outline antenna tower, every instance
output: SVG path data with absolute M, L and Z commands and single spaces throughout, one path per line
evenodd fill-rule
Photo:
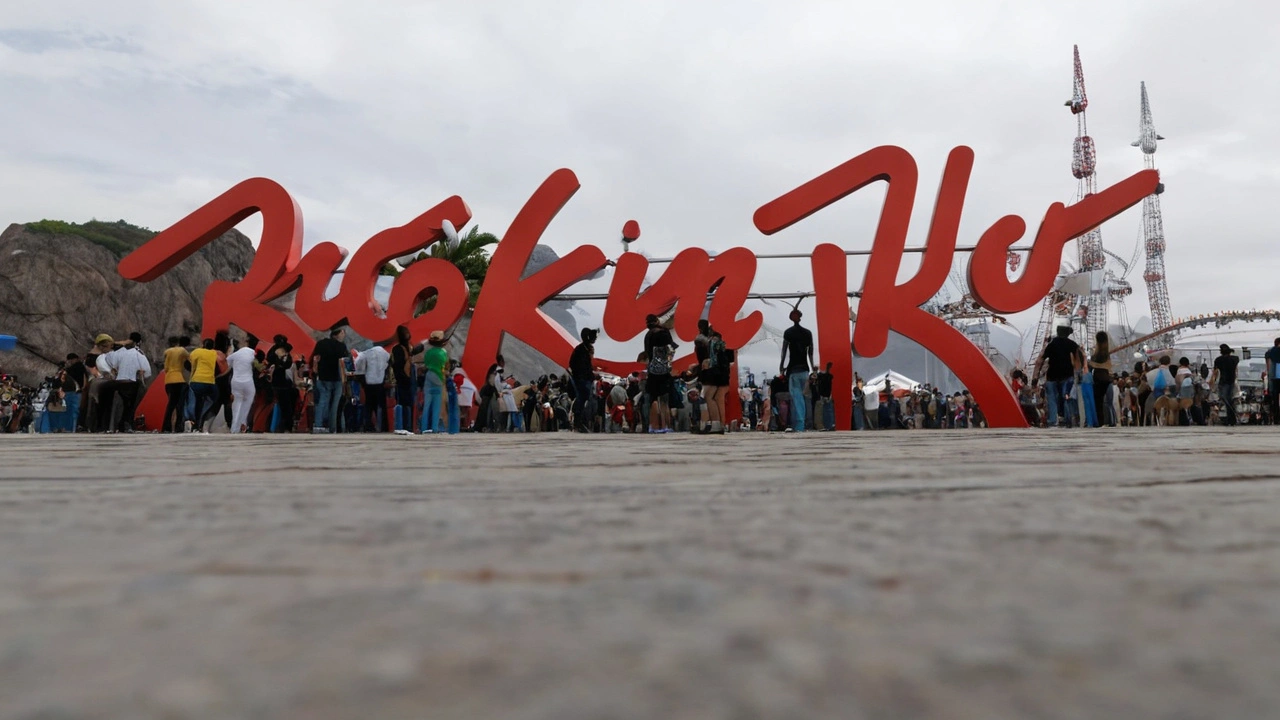
M 1053 331 L 1056 316 L 1068 315 L 1074 322 L 1083 316 L 1086 333 L 1077 340 L 1083 346 L 1091 346 L 1096 332 L 1107 329 L 1108 289 L 1100 277 L 1098 283 L 1092 280 L 1089 294 L 1077 296 L 1054 292 L 1045 298 L 1033 345 L 1030 362 L 1034 363 Z M 1078 46 L 1073 46 L 1074 70 L 1072 96 L 1065 104 L 1077 119 L 1077 135 L 1073 144 L 1072 173 L 1078 182 L 1076 202 L 1096 192 L 1096 148 L 1092 137 L 1088 135 L 1087 114 L 1088 100 Z M 1078 238 L 1078 272 L 1096 272 L 1101 276 L 1105 269 L 1106 259 L 1099 227 Z
M 1150 305 L 1153 332 L 1159 332 L 1172 325 L 1172 316 L 1164 263 L 1165 243 L 1161 206 L 1159 196 L 1164 191 L 1164 184 L 1160 183 L 1153 194 L 1145 198 L 1143 205 L 1143 233 L 1146 261 L 1144 276 Z M 1155 132 L 1145 82 L 1141 82 L 1140 135 L 1132 144 L 1143 152 L 1145 169 L 1155 169 L 1154 156 L 1157 149 L 1157 141 L 1165 139 Z M 1159 347 L 1169 347 L 1172 343 L 1175 333 L 1162 333 L 1156 342 Z

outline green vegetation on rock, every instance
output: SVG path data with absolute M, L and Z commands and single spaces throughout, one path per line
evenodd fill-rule
M 118 257 L 122 257 L 142 245 L 157 234 L 149 229 L 135 226 L 122 220 L 111 222 L 94 220 L 81 224 L 69 223 L 64 221 L 44 219 L 40 221 L 25 224 L 26 229 L 35 233 L 47 235 L 74 235 L 90 241 L 110 251 Z

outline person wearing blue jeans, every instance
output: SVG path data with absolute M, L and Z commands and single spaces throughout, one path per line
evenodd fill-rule
M 438 374 L 427 372 L 424 379 L 424 394 L 423 409 L 421 421 L 421 433 L 440 433 L 440 418 L 444 385 Z
M 806 392 L 810 372 L 806 371 L 788 373 L 788 384 L 791 400 L 792 428 L 797 432 L 803 432 L 807 429 L 806 420 Z
M 330 336 L 317 342 L 311 357 L 311 367 L 315 382 L 316 399 L 313 432 L 338 432 L 338 412 L 347 378 L 345 363 L 349 356 L 347 348 L 343 341 L 346 333 L 342 327 L 330 331 Z
M 460 423 L 458 397 L 458 390 L 453 377 L 448 377 L 445 382 L 445 386 L 447 401 L 447 432 L 450 434 L 457 434 L 460 430 Z
M 787 431 L 803 432 L 806 428 L 805 419 L 805 395 L 807 390 L 810 370 L 814 365 L 813 352 L 813 337 L 811 331 L 799 325 L 802 315 L 797 306 L 789 315 L 794 325 L 785 331 L 780 364 L 780 373 L 787 375 L 792 412 L 790 418 L 783 417 L 783 422 L 791 420 L 791 426 Z
M 1081 372 L 1077 387 L 1084 409 L 1084 416 L 1082 426 L 1086 427 L 1095 428 L 1099 426 L 1099 420 L 1096 410 L 1096 401 L 1094 395 L 1094 384 L 1091 372 Z
M 1032 385 L 1036 383 L 1041 376 L 1042 370 L 1045 370 L 1045 395 L 1048 426 L 1052 427 L 1058 424 L 1060 408 L 1059 404 L 1069 391 L 1071 381 L 1079 370 L 1084 366 L 1084 357 L 1079 345 L 1069 338 L 1073 331 L 1069 326 L 1059 326 L 1056 331 L 1056 336 L 1046 344 L 1037 361 L 1032 376 Z
M 341 381 L 316 380 L 315 385 L 315 415 L 314 428 L 322 428 L 330 432 L 335 432 L 337 427 L 338 410 L 343 390 Z
M 1045 384 L 1045 398 L 1047 418 L 1047 425 L 1051 427 L 1057 425 L 1063 397 L 1064 383 L 1060 381 L 1047 381 Z

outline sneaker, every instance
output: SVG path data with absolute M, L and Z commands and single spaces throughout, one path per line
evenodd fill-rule
M 324 427 L 314 427 L 311 432 L 314 434 L 329 434 L 330 431 Z
M 189 433 L 193 432 L 194 428 L 194 424 L 191 420 L 184 421 L 184 432 Z
M 402 429 L 394 430 L 394 434 L 408 436 L 413 434 L 408 430 Z
M 795 432 L 793 427 L 788 427 L 784 429 L 784 433 L 791 433 Z

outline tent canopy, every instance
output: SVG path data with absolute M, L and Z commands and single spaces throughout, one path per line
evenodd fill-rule
M 886 379 L 889 383 L 892 390 L 913 390 L 919 387 L 920 383 L 906 376 L 891 370 L 863 381 L 865 386 L 876 390 L 883 391 Z

